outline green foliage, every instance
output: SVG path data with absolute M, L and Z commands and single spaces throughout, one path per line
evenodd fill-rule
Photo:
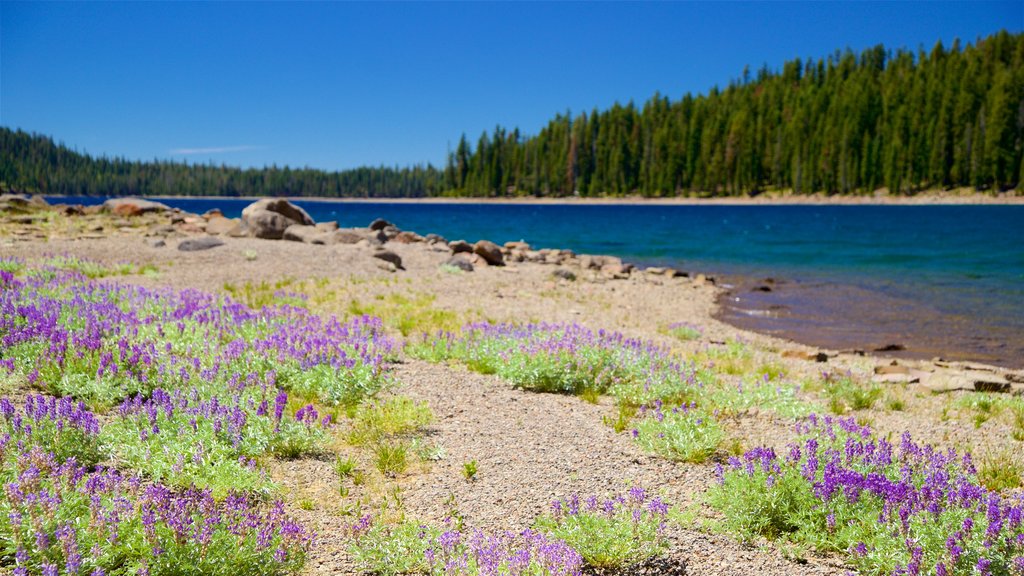
M 385 476 L 393 477 L 405 472 L 408 466 L 408 453 L 409 445 L 403 442 L 380 442 L 374 448 L 374 463 L 379 472 Z
M 806 416 L 815 411 L 815 405 L 800 399 L 798 395 L 799 387 L 789 383 L 780 382 L 776 383 L 764 379 L 751 383 L 742 383 L 737 386 L 719 386 L 708 391 L 706 405 L 712 406 L 724 415 L 737 414 L 749 409 L 767 410 L 785 418 L 797 418 Z
M 876 385 L 861 385 L 855 382 L 850 375 L 824 374 L 823 388 L 829 403 L 829 410 L 835 414 L 841 415 L 850 410 L 863 410 L 872 408 L 877 400 L 882 397 L 882 389 Z
M 665 411 L 659 406 L 648 410 L 648 415 L 637 422 L 633 435 L 644 449 L 670 459 L 684 462 L 699 463 L 706 461 L 718 449 L 724 438 L 724 434 L 719 424 L 713 417 L 694 407 L 684 405 Z
M 1024 463 L 1020 462 L 1017 457 L 1007 451 L 998 454 L 989 456 L 981 460 L 978 470 L 978 480 L 985 488 L 995 491 L 1004 491 L 1021 487 L 1024 482 Z
M 431 548 L 432 542 L 442 533 L 438 529 L 410 522 L 403 522 L 394 526 L 378 523 L 369 528 L 367 532 L 358 536 L 350 547 L 353 558 L 357 565 L 369 573 L 387 576 L 430 573 L 431 566 L 426 557 L 426 551 Z
M 463 464 L 463 475 L 467 480 L 471 481 L 475 479 L 477 472 L 477 460 L 471 460 Z
M 621 570 L 659 555 L 666 549 L 667 543 L 661 532 L 669 509 L 658 498 L 648 501 L 643 490 L 633 488 L 627 496 L 619 496 L 604 501 L 593 496 L 583 501 L 574 495 L 555 503 L 553 513 L 539 517 L 535 522 L 535 528 L 565 542 L 579 553 L 589 567 L 606 570 Z
M 384 400 L 362 405 L 356 408 L 348 440 L 355 445 L 365 445 L 378 441 L 383 437 L 410 434 L 430 424 L 434 418 L 433 414 L 426 402 L 418 402 L 403 396 L 393 396 Z

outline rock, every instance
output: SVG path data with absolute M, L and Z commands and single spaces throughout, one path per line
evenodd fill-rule
M 147 245 L 153 248 L 161 248 L 166 246 L 165 240 L 161 238 L 148 238 L 144 241 Z
M 629 274 L 633 269 L 633 265 L 629 264 L 620 264 L 610 263 L 602 265 L 600 269 L 603 274 L 614 279 L 624 279 L 628 278 Z
M 772 288 L 766 285 L 760 285 L 753 288 L 752 291 L 757 292 L 772 292 Z
M 470 261 L 475 267 L 480 268 L 485 268 L 489 267 L 488 261 L 478 254 L 473 253 L 469 255 Z
M 693 280 L 693 284 L 697 286 L 704 286 L 706 282 L 706 276 L 703 274 L 697 274 Z
M 442 236 L 433 233 L 429 233 L 424 237 L 426 242 L 429 244 L 448 244 L 447 240 Z
M 394 239 L 401 231 L 397 227 L 393 226 L 386 226 L 378 232 L 383 233 L 386 238 L 385 241 Z
M 29 205 L 29 199 L 27 196 L 20 194 L 0 194 L 0 210 L 8 210 L 14 208 L 27 208 Z
M 510 250 L 514 250 L 527 251 L 531 250 L 531 246 L 527 243 L 523 241 L 511 241 L 505 243 L 504 247 Z
M 365 233 L 358 232 L 353 229 L 339 229 L 333 233 L 333 243 L 344 244 L 355 244 L 366 239 Z
M 452 251 L 453 254 L 456 254 L 464 252 L 473 253 L 473 246 L 464 240 L 457 240 L 455 241 L 449 242 L 449 247 Z
M 672 268 L 666 268 L 664 274 L 665 277 L 670 278 L 674 278 L 680 276 L 686 276 L 679 271 Z
M 389 238 L 386 233 L 383 229 L 374 231 L 371 230 L 366 238 L 371 244 L 376 245 L 381 245 L 387 242 Z
M 667 270 L 663 267 L 648 267 L 643 270 L 644 274 L 655 275 L 664 275 Z
M 328 221 L 326 222 L 320 222 L 315 224 L 316 228 L 319 232 L 333 232 L 339 229 L 337 221 Z
M 379 218 L 377 218 L 370 224 L 368 228 L 375 231 L 378 230 L 382 230 L 388 227 L 394 227 L 394 224 L 386 220 Z
M 980 392 L 990 392 L 1007 393 L 1011 392 L 1011 384 L 1004 378 L 998 375 L 992 374 L 988 374 L 983 376 L 976 376 L 972 378 L 974 390 Z
M 453 256 L 444 262 L 443 266 L 448 266 L 456 268 L 466 272 L 471 272 L 474 270 L 474 266 L 470 261 L 468 256 L 463 253 L 458 255 Z
M 887 374 L 883 374 L 877 375 L 872 378 L 872 382 L 883 384 L 902 384 L 915 383 L 919 382 L 919 377 L 910 374 L 894 373 Z
M 210 220 L 217 218 L 225 218 L 221 210 L 217 208 L 213 208 L 202 214 L 203 219 Z
M 379 249 L 373 253 L 373 257 L 383 261 L 392 263 L 397 269 L 403 269 L 401 257 L 392 251 L 384 249 Z
M 170 207 L 162 203 L 131 197 L 125 198 L 112 198 L 105 201 L 102 205 L 102 210 L 121 216 L 136 216 L 147 213 L 156 212 L 166 212 L 171 210 Z
M 905 346 L 898 344 L 888 344 L 883 346 L 876 348 L 872 351 L 877 352 L 882 352 L 901 351 L 905 350 Z
M 828 361 L 829 357 L 825 352 L 818 351 L 816 352 L 810 352 L 799 350 L 787 350 L 782 352 L 782 357 L 787 358 L 792 358 L 822 363 Z
M 393 239 L 395 242 L 404 244 L 419 243 L 424 241 L 424 238 L 418 234 L 414 232 L 408 231 L 400 231 Z
M 876 366 L 873 372 L 877 375 L 889 375 L 893 374 L 908 375 L 911 373 L 910 367 L 893 363 L 889 365 Z
M 559 265 L 563 263 L 565 259 L 561 253 L 561 252 L 557 250 L 553 250 L 545 256 L 544 261 L 546 264 L 555 265 Z
M 552 276 L 562 279 L 570 281 L 575 281 L 576 277 L 575 273 L 567 269 L 563 268 L 558 268 L 552 272 Z
M 206 225 L 206 233 L 213 235 L 224 235 L 229 234 L 233 229 L 240 228 L 241 224 L 240 219 L 230 219 L 223 217 L 214 216 L 209 219 Z
M 380 260 L 376 261 L 376 266 L 381 269 L 390 272 L 395 272 L 399 269 L 391 262 Z
M 213 248 L 224 245 L 223 240 L 212 236 L 203 236 L 205 237 L 192 238 L 181 241 L 178 245 L 178 251 L 199 251 Z
M 70 205 L 60 204 L 53 207 L 68 216 L 79 216 L 84 215 L 84 208 L 81 204 L 75 205 Z
M 586 270 L 595 268 L 599 268 L 595 264 L 594 260 L 591 256 L 587 255 L 582 255 L 579 259 L 579 265 L 581 269 Z
M 933 393 L 942 393 L 960 390 L 974 390 L 973 384 L 965 375 L 943 371 L 938 371 L 922 378 L 921 385 Z
M 282 237 L 284 240 L 308 243 L 312 243 L 314 239 L 323 233 L 317 230 L 316 226 L 299 224 L 295 224 L 284 230 Z
M 479 255 L 490 265 L 500 266 L 504 265 L 504 258 L 499 246 L 493 242 L 486 240 L 480 240 L 473 246 L 473 252 Z
M 281 239 L 286 229 L 295 224 L 314 226 L 315 222 L 304 210 L 283 199 L 274 198 L 258 200 L 242 210 L 242 222 L 253 237 L 267 239 Z
M 267 239 L 282 239 L 284 232 L 289 226 L 296 224 L 296 222 L 278 213 L 265 210 L 257 210 L 243 215 L 243 222 L 250 235 L 256 238 Z

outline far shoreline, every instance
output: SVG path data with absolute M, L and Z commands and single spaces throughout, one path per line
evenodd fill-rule
M 481 204 L 508 205 L 563 205 L 582 206 L 586 205 L 681 206 L 913 206 L 940 205 L 1024 205 L 1024 195 L 1020 195 L 1014 190 L 995 195 L 961 190 L 957 191 L 928 191 L 909 196 L 892 195 L 880 192 L 870 195 L 828 195 L 819 193 L 807 195 L 768 193 L 756 196 L 697 198 L 690 197 L 648 198 L 636 196 L 616 198 L 610 197 L 494 197 L 490 198 L 474 197 L 442 197 L 398 198 L 275 196 L 296 202 L 351 204 L 437 204 L 462 205 Z M 203 196 L 160 195 L 139 197 L 157 200 L 220 200 L 253 201 L 272 196 Z M 73 196 L 41 194 L 50 198 L 79 198 L 83 196 Z M 111 196 L 95 196 L 94 198 L 108 198 Z

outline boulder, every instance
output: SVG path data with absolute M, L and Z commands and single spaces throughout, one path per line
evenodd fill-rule
M 286 229 L 295 224 L 314 226 L 315 222 L 304 210 L 283 199 L 271 198 L 258 200 L 242 210 L 242 221 L 253 237 L 267 239 L 281 239 Z
M 378 230 L 382 230 L 388 227 L 394 227 L 394 224 L 388 221 L 381 218 L 377 218 L 369 225 L 369 229 L 374 231 Z
M 267 239 L 279 239 L 283 238 L 284 232 L 287 228 L 297 223 L 296 222 L 278 213 L 265 210 L 258 210 L 245 214 L 243 212 L 243 223 L 252 236 L 256 238 Z
M 447 245 L 448 241 L 444 237 L 437 234 L 430 233 L 425 236 L 425 241 L 429 244 L 443 244 Z
M 355 244 L 365 239 L 366 237 L 365 232 L 358 231 L 355 229 L 339 229 L 332 233 L 332 243 L 343 244 Z
M 207 220 L 211 220 L 215 218 L 225 218 L 221 210 L 217 208 L 213 208 L 202 214 L 203 218 Z
M 199 251 L 213 248 L 224 245 L 223 240 L 212 236 L 203 236 L 205 237 L 192 238 L 181 241 L 178 245 L 178 251 Z
M 455 255 L 448 259 L 443 265 L 446 266 L 454 267 L 466 272 L 472 272 L 474 268 L 467 255 L 464 252 L 463 254 Z
M 209 219 L 206 225 L 206 233 L 213 235 L 224 235 L 229 234 L 233 229 L 240 228 L 241 222 L 239 219 L 230 219 L 223 217 L 216 217 L 216 216 Z
M 453 254 L 456 254 L 464 252 L 473 253 L 473 246 L 464 240 L 457 240 L 455 241 L 449 242 L 449 247 L 452 251 Z
M 337 221 L 328 221 L 326 222 L 320 222 L 315 225 L 318 231 L 323 232 L 332 232 L 337 231 L 339 227 Z
M 499 246 L 493 242 L 486 240 L 480 240 L 473 246 L 473 252 L 479 255 L 490 265 L 494 265 L 499 266 L 504 265 L 504 258 L 501 250 Z
M 531 246 L 527 243 L 523 241 L 509 241 L 504 244 L 504 247 L 510 250 L 516 250 L 527 251 L 531 250 Z
M 384 249 L 379 249 L 373 253 L 373 257 L 383 261 L 391 263 L 398 269 L 403 269 L 401 257 L 392 251 Z
M 554 277 L 570 281 L 575 281 L 576 277 L 575 273 L 567 269 L 563 268 L 557 268 L 552 274 Z
M 398 228 L 392 225 L 393 226 L 387 226 L 381 229 L 379 232 L 384 234 L 386 238 L 385 241 L 393 239 L 401 232 Z
M 136 216 L 147 213 L 171 211 L 170 207 L 162 203 L 133 197 L 126 198 L 112 198 L 105 201 L 102 205 L 102 210 L 108 212 L 121 216 Z
M 312 243 L 315 238 L 323 233 L 317 230 L 316 226 L 299 224 L 293 224 L 284 231 L 282 237 L 284 240 L 308 243 Z
M 393 239 L 394 241 L 400 243 L 404 244 L 419 243 L 424 241 L 423 237 L 418 234 L 414 232 L 408 231 L 400 231 Z

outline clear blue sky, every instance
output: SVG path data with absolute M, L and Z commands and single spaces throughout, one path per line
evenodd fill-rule
M 701 93 L 740 76 L 745 65 L 778 69 L 787 59 L 825 56 L 846 46 L 856 51 L 881 43 L 890 48 L 930 49 L 940 39 L 948 46 L 956 37 L 967 43 L 1001 29 L 1024 30 L 1024 2 L 868 2 L 490 3 L 289 3 L 3 2 L 0 10 L 0 125 L 46 134 L 80 151 L 139 159 L 173 159 L 243 166 L 290 165 L 336 170 L 363 165 L 443 164 L 447 149 L 465 132 L 472 141 L 498 124 L 533 135 L 558 112 L 589 110 L 631 100 L 641 104 L 657 91 L 674 99 L 688 92 Z

